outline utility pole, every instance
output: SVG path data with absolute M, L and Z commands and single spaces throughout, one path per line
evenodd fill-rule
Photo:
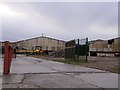
M 88 38 L 86 38 L 86 62 L 88 62 Z
M 80 50 L 79 47 L 80 49 L 79 40 L 78 38 L 77 50 L 77 59 L 79 59 L 80 52 L 78 51 Z

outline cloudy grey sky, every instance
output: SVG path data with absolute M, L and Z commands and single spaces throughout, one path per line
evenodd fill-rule
M 79 38 L 83 38 L 88 37 L 90 41 L 91 40 L 100 39 L 109 39 L 113 38 L 118 37 L 118 3 L 116 2 L 15 2 L 7 3 L 0 3 L 0 14 L 3 15 L 2 20 L 2 40 L 5 40 L 16 41 L 31 38 L 41 36 L 42 32 L 45 36 L 63 40 L 69 40 Z

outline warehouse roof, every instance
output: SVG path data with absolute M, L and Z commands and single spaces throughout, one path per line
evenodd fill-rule
M 44 36 L 40 36 L 42 37 L 36 37 L 28 39 L 17 41 L 15 42 L 20 42 L 30 40 L 41 38 L 46 38 L 59 41 L 66 42 L 63 40 L 61 40 L 48 37 Z

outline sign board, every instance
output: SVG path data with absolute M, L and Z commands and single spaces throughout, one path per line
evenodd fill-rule
M 75 45 L 75 40 L 70 40 L 72 41 L 69 41 L 65 43 L 65 47 L 74 47 Z
M 83 38 L 85 39 L 76 39 L 66 42 L 65 45 L 66 49 L 65 50 L 65 58 L 68 59 L 76 59 L 76 55 L 78 60 L 79 59 L 81 59 L 78 57 L 82 56 L 80 57 L 85 57 L 86 62 L 87 62 L 87 58 L 89 50 L 88 42 L 88 38 Z

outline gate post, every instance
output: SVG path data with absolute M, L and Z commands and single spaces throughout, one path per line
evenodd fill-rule
M 3 69 L 4 67 L 3 74 L 8 74 L 10 72 L 10 68 L 13 54 L 13 48 L 11 46 L 10 48 L 9 41 L 5 41 L 4 44 L 4 65 Z
M 5 41 L 4 44 L 4 69 L 3 74 L 8 74 L 10 72 L 9 67 L 9 55 L 8 57 L 9 53 L 9 41 Z

